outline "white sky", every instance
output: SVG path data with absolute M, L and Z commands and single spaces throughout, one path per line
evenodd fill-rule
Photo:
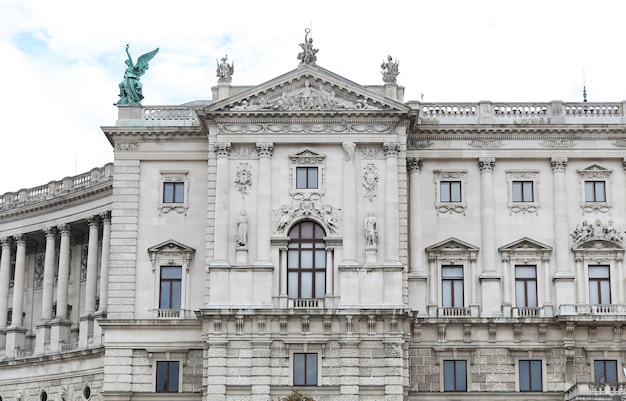
M 226 55 L 235 62 L 233 85 L 257 85 L 295 68 L 305 28 L 313 26 L 314 47 L 319 49 L 317 64 L 362 85 L 382 84 L 380 65 L 388 53 L 401 62 L 398 84 L 406 87 L 405 100 L 419 100 L 422 93 L 426 102 L 528 101 L 545 102 L 552 100 L 581 101 L 584 69 L 589 102 L 621 101 L 626 99 L 626 49 L 624 25 L 626 0 L 453 1 L 341 0 L 293 1 L 254 0 L 210 1 L 204 0 L 134 1 L 0 0 L 0 79 L 3 140 L 0 149 L 0 193 L 32 187 L 90 170 L 113 160 L 113 152 L 99 126 L 116 124 L 118 84 L 123 78 L 126 43 L 134 59 L 157 47 L 161 48 L 142 79 L 145 105 L 179 104 L 194 100 L 211 98 L 210 88 L 218 83 L 215 74 L 216 59 Z

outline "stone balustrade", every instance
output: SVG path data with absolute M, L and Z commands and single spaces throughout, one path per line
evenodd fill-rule
M 574 317 L 580 320 L 602 320 L 623 319 L 626 315 L 626 304 L 564 304 L 559 306 L 558 316 L 567 318 Z
M 52 181 L 47 184 L 31 188 L 22 189 L 17 192 L 8 192 L 0 196 L 0 210 L 4 210 L 43 201 L 46 201 L 56 197 L 63 196 L 75 192 L 106 182 L 112 181 L 113 177 L 113 163 L 108 163 L 102 167 L 93 169 L 88 172 L 74 176 L 68 177 L 58 181 Z
M 622 396 L 626 394 L 626 383 L 613 383 L 591 382 L 579 382 L 564 392 L 564 401 L 592 400 L 616 400 L 613 396 L 620 395 Z

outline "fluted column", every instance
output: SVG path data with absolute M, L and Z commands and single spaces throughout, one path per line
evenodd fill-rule
M 386 158 L 385 191 L 385 249 L 386 253 L 385 258 L 385 265 L 400 265 L 399 258 L 399 218 L 398 177 L 398 154 L 401 146 L 397 143 L 385 143 L 383 146 Z
M 497 268 L 496 261 L 495 226 L 495 206 L 493 184 L 493 170 L 495 167 L 495 158 L 480 158 L 478 162 L 481 173 L 481 230 L 482 244 L 481 248 L 482 260 L 482 272 L 480 278 L 481 282 L 482 308 L 481 316 L 501 316 L 502 297 L 500 285 L 501 271 Z
M 259 157 L 259 168 L 257 192 L 257 260 L 254 266 L 271 266 L 270 256 L 271 234 L 271 218 L 272 214 L 271 205 L 271 183 L 272 179 L 271 172 L 271 159 L 273 151 L 273 143 L 257 143 L 256 147 Z
M 25 345 L 25 340 L 26 328 L 22 327 L 23 323 L 23 302 L 24 298 L 25 266 L 26 242 L 24 234 L 19 234 L 13 237 L 17 246 L 13 293 L 13 306 L 11 326 L 6 330 L 6 356 L 10 358 L 15 357 L 15 349 L 19 348 L 23 349 Z
M 85 313 L 92 313 L 95 311 L 96 299 L 98 269 L 97 262 L 98 258 L 99 226 L 99 216 L 93 216 L 88 219 L 89 231 L 88 245 L 87 268 L 86 277 L 85 300 Z
M 101 214 L 101 218 L 103 227 L 101 259 L 100 274 L 100 294 L 99 311 L 106 311 L 108 300 L 108 282 L 109 262 L 109 258 L 111 235 L 111 211 L 106 212 Z
M 437 317 L 438 299 L 438 295 L 437 291 L 439 283 L 438 279 L 437 268 L 437 260 L 433 255 L 429 255 L 428 259 L 429 263 L 429 292 L 428 309 L 428 313 L 429 317 Z
M 6 237 L 1 239 L 0 239 L 2 250 L 0 256 L 0 330 L 7 328 L 8 304 L 9 287 L 10 275 L 10 266 L 12 239 L 11 237 Z
M 356 144 L 351 142 L 343 142 L 342 146 L 345 152 L 343 175 L 343 182 L 342 194 L 343 198 L 342 209 L 343 260 L 340 265 L 349 266 L 353 266 L 358 265 L 357 258 L 357 219 L 356 196 L 356 179 L 354 154 L 356 150 Z
M 556 270 L 554 277 L 556 292 L 556 305 L 576 303 L 576 292 L 574 282 L 574 276 L 570 262 L 569 238 L 567 216 L 567 191 L 565 173 L 568 161 L 566 158 L 551 158 L 551 167 L 553 171 L 553 205 L 555 254 Z M 581 298 L 578 302 L 584 302 Z
M 410 250 L 409 273 L 413 273 L 424 274 L 424 270 L 421 264 L 423 251 L 422 241 L 421 216 L 422 209 L 420 197 L 420 181 L 423 162 L 423 158 L 407 158 L 407 164 L 409 175 L 409 231 L 410 237 L 409 246 Z
M 53 227 L 44 229 L 46 240 L 46 244 L 44 260 L 43 287 L 42 292 L 42 301 L 41 320 L 36 326 L 35 354 L 40 355 L 45 352 L 45 346 L 50 340 L 50 332 L 51 326 L 50 322 L 52 318 L 53 291 L 55 272 L 55 256 L 56 236 L 57 230 Z
M 231 143 L 219 143 L 215 145 L 215 150 L 217 155 L 216 180 L 215 220 L 214 247 L 214 258 L 212 265 L 228 266 L 228 255 L 229 223 L 229 158 L 231 150 Z
M 65 224 L 58 227 L 60 234 L 60 241 L 59 264 L 57 284 L 57 304 L 56 317 L 51 323 L 50 352 L 60 352 L 62 343 L 69 343 L 70 326 L 70 322 L 67 315 L 68 291 L 70 264 L 70 229 L 69 225 Z

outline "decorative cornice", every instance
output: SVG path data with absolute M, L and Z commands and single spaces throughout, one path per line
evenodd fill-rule
M 249 135 L 262 134 L 300 134 L 304 133 L 329 134 L 343 134 L 348 133 L 371 134 L 377 134 L 395 132 L 396 122 L 347 122 L 343 121 L 339 122 L 304 122 L 300 120 L 299 122 L 260 122 L 222 123 L 218 124 L 218 132 L 221 134 L 245 134 Z

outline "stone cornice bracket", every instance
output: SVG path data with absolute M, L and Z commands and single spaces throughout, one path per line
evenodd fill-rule
M 217 157 L 229 157 L 231 152 L 231 144 L 229 143 L 216 143 L 215 146 L 215 151 L 217 155 Z
M 567 166 L 568 160 L 567 158 L 551 158 L 550 162 L 552 170 L 555 172 L 559 171 L 564 172 Z
M 481 172 L 492 172 L 495 166 L 495 158 L 479 158 L 478 162 L 479 164 L 479 168 Z
M 261 157 L 272 157 L 273 151 L 273 143 L 256 143 L 255 147 L 260 158 Z
M 422 171 L 423 165 L 423 158 L 419 157 L 417 158 L 407 158 L 407 170 L 411 173 L 417 172 L 418 173 Z
M 352 142 L 342 142 L 342 147 L 346 154 L 345 157 L 345 162 L 348 162 L 353 160 L 354 158 L 354 154 L 356 150 L 356 143 Z
M 383 150 L 387 158 L 392 157 L 397 157 L 398 154 L 400 150 L 400 144 L 395 142 L 390 142 L 388 143 L 384 143 L 383 146 Z

